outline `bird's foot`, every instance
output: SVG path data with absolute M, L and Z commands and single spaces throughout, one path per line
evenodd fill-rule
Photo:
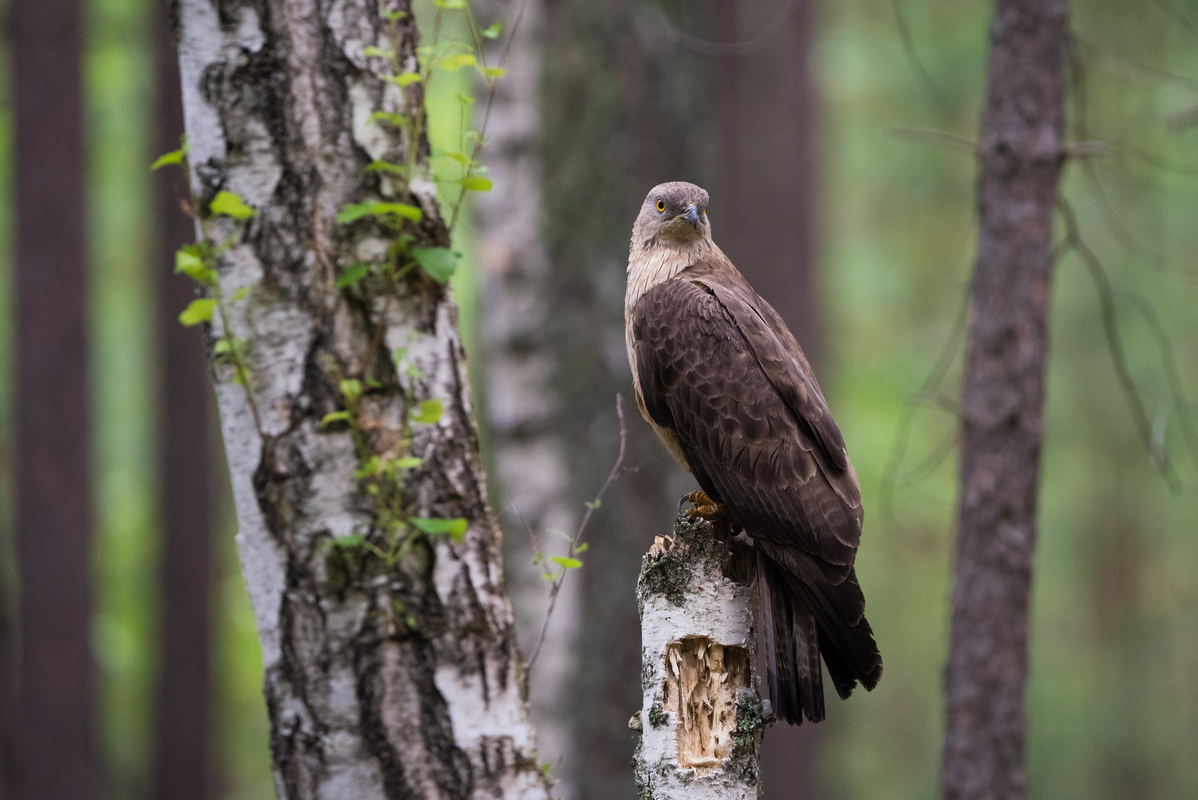
M 697 518 L 712 521 L 720 520 L 725 521 L 730 520 L 730 516 L 723 505 L 717 503 L 702 491 L 693 491 L 683 497 L 680 502 L 680 506 L 684 503 L 691 503 L 694 507 L 685 511 L 686 515 L 692 519 Z

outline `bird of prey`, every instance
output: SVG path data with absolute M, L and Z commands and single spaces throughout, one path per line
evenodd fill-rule
M 753 288 L 712 240 L 706 191 L 688 182 L 670 182 L 655 187 L 648 195 L 633 226 L 625 303 L 626 343 L 639 410 L 676 459 L 692 472 L 702 491 L 688 495 L 698 516 L 726 515 L 748 533 L 756 549 L 770 700 L 777 716 L 793 724 L 824 719 L 821 654 L 838 694 L 846 699 L 858 682 L 871 691 L 881 677 L 882 661 L 864 612 L 864 597 L 853 568 L 863 517 L 859 486 L 842 438 L 802 349 L 775 310 Z

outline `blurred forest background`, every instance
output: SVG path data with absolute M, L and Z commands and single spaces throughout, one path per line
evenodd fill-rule
M 535 641 L 546 587 L 530 566 L 524 527 L 568 529 L 608 472 L 618 445 L 614 392 L 630 393 L 621 317 L 628 232 L 644 192 L 663 179 L 686 179 L 710 189 L 713 236 L 788 319 L 810 353 L 860 476 L 868 514 L 858 570 L 887 669 L 877 691 L 832 704 L 819 730 L 767 732 L 767 798 L 936 797 L 942 723 L 941 672 L 946 650 L 963 305 L 975 250 L 974 140 L 982 103 L 991 3 L 980 0 L 710 0 L 542 0 L 513 56 L 512 89 L 498 100 L 490 162 L 498 190 L 480 200 L 459 241 L 469 254 L 454 284 L 463 313 L 495 506 L 502 516 L 525 652 Z M 1075 0 L 1069 136 L 1086 158 L 1069 162 L 1061 190 L 1112 291 L 1071 251 L 1057 263 L 1028 696 L 1030 796 L 1037 798 L 1198 798 L 1198 459 L 1184 398 L 1198 398 L 1198 8 L 1193 0 Z M 152 797 L 164 527 L 158 429 L 162 359 L 158 290 L 163 270 L 160 176 L 146 168 L 157 154 L 159 7 L 149 0 L 88 0 L 84 60 L 87 148 L 95 614 L 93 628 L 104 797 L 120 800 Z M 593 522 L 582 572 L 570 576 L 532 683 L 539 723 L 568 798 L 634 798 L 627 717 L 639 706 L 639 634 L 633 590 L 641 553 L 668 526 L 677 497 L 690 488 L 638 418 L 629 420 L 630 461 L 642 470 L 617 482 Z M 257 638 L 233 543 L 235 527 L 225 476 L 212 467 L 211 797 L 256 800 L 273 797 Z M 11 627 L 16 581 L 13 553 L 14 381 L 0 381 L 0 545 L 5 614 Z M 14 376 L 13 162 L 0 157 L 0 375 Z M 1103 302 L 1110 303 L 1129 374 L 1152 423 L 1148 447 L 1137 432 L 1104 325 Z M 0 152 L 12 154 L 11 76 L 0 67 Z M 463 77 L 435 84 L 429 102 L 455 106 L 474 87 Z M 535 233 L 501 247 L 516 207 Z M 490 0 L 479 14 L 505 19 L 520 2 Z M 434 143 L 456 141 L 460 130 L 432 130 Z M 1157 469 L 1167 454 L 1173 477 Z

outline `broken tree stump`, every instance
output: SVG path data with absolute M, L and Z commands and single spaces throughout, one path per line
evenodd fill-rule
M 639 800 L 698 800 L 706 798 L 725 800 L 753 800 L 760 792 L 759 753 L 768 707 L 756 690 L 756 593 L 752 585 L 753 563 L 751 546 L 741 538 L 734 538 L 727 523 L 698 520 L 681 513 L 675 521 L 673 538 L 658 537 L 642 562 L 637 591 L 642 630 L 642 708 L 629 724 L 643 733 L 633 761 Z

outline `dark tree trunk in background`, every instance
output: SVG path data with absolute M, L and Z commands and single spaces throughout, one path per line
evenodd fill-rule
M 716 129 L 717 175 L 711 190 L 710 212 L 715 240 L 749 280 L 753 287 L 776 308 L 797 338 L 815 369 L 821 367 L 823 344 L 815 266 L 818 248 L 818 99 L 812 67 L 812 53 L 817 21 L 815 0 L 794 0 L 788 4 L 770 0 L 724 0 L 714 3 L 713 115 Z
M 1052 263 L 1052 221 L 1064 151 L 1064 109 L 1070 9 L 1067 0 L 998 0 L 992 27 L 987 100 L 979 136 L 978 253 L 973 284 L 973 315 L 966 357 L 962 410 L 961 479 L 950 648 L 946 670 L 946 726 L 942 787 L 949 800 L 1025 797 L 1024 758 L 1029 597 L 1036 532 L 1036 507 L 1042 431 Z
M 180 326 L 177 316 L 197 294 L 192 280 L 172 272 L 174 250 L 194 239 L 194 223 L 179 204 L 187 195 L 186 180 L 178 169 L 168 168 L 155 175 L 159 228 L 154 274 L 157 281 L 160 379 L 159 440 L 159 487 L 163 537 L 160 570 L 162 609 L 159 638 L 161 653 L 156 709 L 152 795 L 159 800 L 203 800 L 208 797 L 210 740 L 210 590 L 213 574 L 214 548 L 211 475 L 213 470 L 209 432 L 210 389 L 207 363 L 198 329 Z M 156 96 L 155 155 L 178 148 L 183 127 L 179 71 L 174 34 L 166 4 L 159 3 L 155 20 Z
M 822 382 L 823 333 L 820 324 L 820 301 L 814 275 L 818 247 L 817 94 L 811 62 L 816 20 L 815 0 L 796 0 L 788 7 L 773 0 L 718 0 L 713 5 L 711 22 L 715 70 L 711 79 L 718 160 L 717 181 L 711 188 L 710 215 L 715 239 L 761 295 L 776 308 L 799 341 Z M 767 730 L 762 751 L 762 775 L 766 796 L 772 800 L 810 800 L 820 796 L 818 753 L 823 724 L 798 726 L 776 725 Z M 784 19 L 778 20 L 779 8 L 786 9 Z
M 623 296 L 631 226 L 644 195 L 658 182 L 681 178 L 706 183 L 705 63 L 679 46 L 667 21 L 657 16 L 656 5 L 623 0 L 546 0 L 544 4 L 542 149 L 545 244 L 550 261 L 545 291 L 550 299 L 547 340 L 556 350 L 557 371 L 552 381 L 562 430 L 566 432 L 569 481 L 579 505 L 601 485 L 616 457 L 620 433 L 615 412 L 615 392 L 631 397 L 631 381 L 624 346 Z M 640 704 L 640 634 L 635 601 L 635 583 L 642 554 L 657 534 L 669 529 L 679 494 L 694 488 L 693 479 L 682 474 L 638 414 L 628 414 L 628 463 L 640 469 L 614 484 L 586 533 L 593 546 L 582 558 L 580 614 L 569 715 L 573 751 L 581 755 L 564 765 L 582 800 L 637 797 L 629 762 L 636 742 L 626 723 Z
M 84 176 L 81 80 L 81 14 L 78 0 L 43 0 L 11 4 L 16 132 L 17 453 L 17 545 L 20 574 L 20 695 L 16 714 L 13 795 L 17 800 L 84 799 L 96 797 L 97 768 L 93 724 L 95 697 L 89 633 L 91 616 L 89 447 L 87 371 Z

